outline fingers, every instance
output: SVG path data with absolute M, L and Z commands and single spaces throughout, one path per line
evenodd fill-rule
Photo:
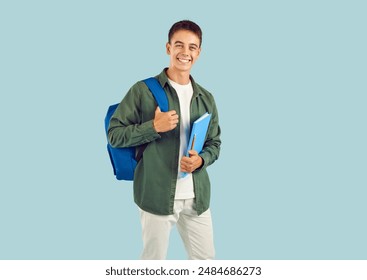
M 168 111 L 167 114 L 171 116 L 176 116 L 178 119 L 178 116 L 175 110 L 170 110 L 172 111 Z
M 153 121 L 153 125 L 155 129 L 158 133 L 161 132 L 166 132 L 172 130 L 177 127 L 177 125 L 179 121 L 179 117 L 176 112 L 177 111 L 173 110 L 166 112 L 161 112 L 160 108 L 158 106 L 155 111 L 155 116 Z
M 200 167 L 203 163 L 203 159 L 199 156 L 197 152 L 193 150 L 191 150 L 190 152 L 189 150 L 190 157 L 182 157 L 180 164 L 181 170 L 182 172 L 186 172 L 191 173 Z
M 177 116 L 177 120 L 178 118 L 178 116 L 175 110 L 173 110 L 166 112 L 161 112 L 161 110 L 159 106 L 157 106 L 155 111 L 155 115 L 160 114 L 158 113 L 165 114 L 166 114 L 170 116 Z
M 166 113 L 168 117 L 167 116 L 167 121 L 173 126 L 172 129 L 176 127 L 179 121 L 179 118 L 175 110 L 172 110 Z

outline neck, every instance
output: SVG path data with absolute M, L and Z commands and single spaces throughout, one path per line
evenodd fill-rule
M 176 71 L 170 67 L 167 71 L 166 73 L 169 79 L 179 84 L 184 85 L 188 84 L 190 81 L 190 75 L 189 71 Z

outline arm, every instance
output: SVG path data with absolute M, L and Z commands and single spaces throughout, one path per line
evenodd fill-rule
M 141 103 L 147 101 L 148 94 L 147 89 L 141 86 L 138 83 L 131 88 L 117 108 L 110 121 L 108 132 L 108 139 L 112 147 L 127 147 L 145 144 L 160 138 L 160 133 L 169 131 L 175 128 L 178 122 L 178 116 L 174 110 L 168 112 L 162 113 L 158 107 L 156 109 L 153 116 L 153 110 L 149 112 L 142 112 L 142 108 Z M 151 114 L 151 117 L 147 116 L 143 117 L 143 113 L 147 115 Z M 149 111 L 146 108 L 145 111 Z
M 141 92 L 141 88 L 137 83 L 130 89 L 119 105 L 111 118 L 108 130 L 108 139 L 111 145 L 111 146 L 120 148 L 141 145 L 152 141 L 161 137 L 153 128 L 153 119 L 149 120 L 143 122 L 141 111 L 141 94 L 145 94 L 145 92 Z
M 219 121 L 218 112 L 215 103 L 214 103 L 212 115 L 212 119 L 210 124 L 207 138 L 202 151 L 198 154 L 202 157 L 204 162 L 202 168 L 206 168 L 208 166 L 214 163 L 218 158 L 220 153 L 221 139 L 220 140 L 221 130 L 219 125 Z

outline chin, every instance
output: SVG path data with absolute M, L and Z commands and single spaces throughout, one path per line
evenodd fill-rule
M 176 65 L 176 69 L 180 70 L 181 71 L 190 71 L 192 67 L 192 64 L 188 65 Z

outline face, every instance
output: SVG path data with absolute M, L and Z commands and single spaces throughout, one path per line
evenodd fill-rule
M 186 30 L 179 30 L 172 35 L 171 41 L 166 44 L 167 53 L 170 57 L 170 69 L 181 72 L 184 71 L 190 71 L 193 65 L 199 56 L 201 51 L 200 44 L 200 40 L 198 36 L 194 33 L 190 31 Z

